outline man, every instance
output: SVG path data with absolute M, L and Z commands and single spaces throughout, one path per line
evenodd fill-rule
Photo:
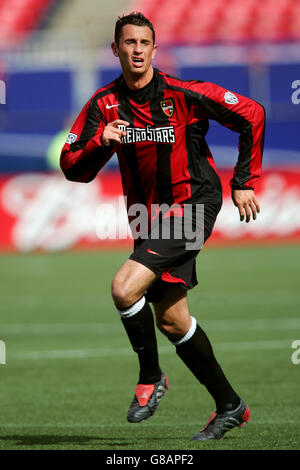
M 139 359 L 140 375 L 127 418 L 129 422 L 139 422 L 150 417 L 157 410 L 160 399 L 168 390 L 168 377 L 160 370 L 153 317 L 149 302 L 153 303 L 157 326 L 175 346 L 178 355 L 199 381 L 204 385 L 215 400 L 216 410 L 205 427 L 192 438 L 196 440 L 217 439 L 222 437 L 227 431 L 248 421 L 250 416 L 249 408 L 230 385 L 215 357 L 209 340 L 189 311 L 186 292 L 197 284 L 195 258 L 201 246 L 192 245 L 192 249 L 187 249 L 188 236 L 176 236 L 175 221 L 183 217 L 187 207 L 204 207 L 204 221 L 198 226 L 194 210 L 191 216 L 193 226 L 203 233 L 203 242 L 209 237 L 222 203 L 222 190 L 209 149 L 204 138 L 208 128 L 208 119 L 213 119 L 240 134 L 238 161 L 231 181 L 233 202 L 237 206 L 241 220 L 255 219 L 260 209 L 253 188 L 260 174 L 264 131 L 264 108 L 254 101 L 210 83 L 195 81 L 183 81 L 169 76 L 153 68 L 152 62 L 157 50 L 153 26 L 140 12 L 118 18 L 112 50 L 114 55 L 119 58 L 123 73 L 119 78 L 97 91 L 84 107 L 73 126 L 61 155 L 61 167 L 67 179 L 82 182 L 90 182 L 116 150 L 118 156 L 124 193 L 129 214 L 133 204 L 142 203 L 147 207 L 149 219 L 159 231 L 160 235 L 156 238 L 149 229 L 148 236 L 135 239 L 134 251 L 116 274 L 112 282 L 112 297 L 133 348 Z M 152 211 L 152 205 L 181 208 L 181 213 L 161 210 L 158 214 Z M 170 237 L 161 236 L 166 220 L 171 221 Z

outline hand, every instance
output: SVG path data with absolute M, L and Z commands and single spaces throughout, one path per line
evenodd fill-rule
M 125 126 L 129 126 L 129 122 L 121 120 L 116 120 L 108 124 L 104 129 L 104 130 L 102 134 L 101 139 L 103 145 L 108 147 L 112 144 L 117 144 L 121 143 L 121 138 L 126 135 L 126 131 L 124 131 L 118 128 L 119 125 Z
M 257 215 L 260 211 L 260 207 L 253 190 L 244 190 L 232 189 L 232 198 L 234 205 L 238 208 L 240 216 L 240 221 L 243 221 L 246 214 L 246 223 L 249 223 L 251 216 L 251 211 L 253 220 L 256 220 Z

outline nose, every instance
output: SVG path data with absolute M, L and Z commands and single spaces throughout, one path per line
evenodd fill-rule
M 140 42 L 138 40 L 135 44 L 134 52 L 137 54 L 141 54 L 142 52 L 142 47 Z

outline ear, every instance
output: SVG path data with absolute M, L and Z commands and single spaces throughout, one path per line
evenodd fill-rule
M 117 57 L 119 56 L 118 51 L 118 47 L 116 43 L 114 41 L 111 45 L 112 50 L 114 55 Z
M 158 46 L 155 44 L 153 48 L 152 55 L 152 60 L 153 60 L 156 54 Z

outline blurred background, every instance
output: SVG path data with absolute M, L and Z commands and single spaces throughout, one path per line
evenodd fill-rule
M 0 449 L 198 449 L 199 443 L 189 439 L 204 423 L 215 405 L 204 387 L 200 387 L 178 358 L 168 340 L 158 333 L 161 366 L 170 378 L 171 390 L 157 414 L 145 426 L 133 427 L 125 421 L 137 376 L 137 362 L 110 297 L 110 285 L 113 275 L 127 258 L 132 243 L 127 234 L 127 217 L 122 202 L 117 160 L 115 155 L 92 183 L 82 184 L 67 181 L 59 168 L 60 152 L 73 121 L 92 94 L 120 74 L 119 63 L 110 50 L 117 15 L 140 10 L 153 21 L 159 47 L 155 62 L 156 67 L 181 78 L 210 81 L 263 103 L 267 114 L 263 175 L 256 191 L 262 210 L 255 222 L 241 224 L 237 210 L 231 202 L 229 183 L 238 153 L 238 135 L 212 121 L 207 136 L 224 189 L 224 203 L 212 235 L 197 259 L 198 286 L 189 295 L 190 309 L 210 338 L 224 371 L 237 391 L 250 404 L 252 419 L 250 427 L 218 442 L 204 443 L 206 449 L 299 449 L 299 375 L 300 349 L 295 350 L 300 339 L 300 295 L 299 291 L 300 215 L 300 0 L 70 0 L 0 0 L 0 339 L 6 344 L 6 364 L 0 359 L 0 398 L 1 408 Z M 122 235 L 121 241 L 113 239 L 117 227 Z
M 53 250 L 81 246 L 102 246 L 106 243 L 105 218 L 91 217 L 100 201 L 116 203 L 120 188 L 117 159 L 113 157 L 97 180 L 86 187 L 66 182 L 58 169 L 59 153 L 74 119 L 85 103 L 98 88 L 120 75 L 118 60 L 111 53 L 110 46 L 117 16 L 134 10 L 143 12 L 154 23 L 159 49 L 155 65 L 164 71 L 184 79 L 196 79 L 214 82 L 258 101 L 264 105 L 267 115 L 264 161 L 264 176 L 258 189 L 263 210 L 257 223 L 241 226 L 230 201 L 228 184 L 237 156 L 237 135 L 213 122 L 207 137 L 224 185 L 224 204 L 211 243 L 244 240 L 300 240 L 299 184 L 300 154 L 299 142 L 300 120 L 300 0 L 188 0 L 174 2 L 170 0 L 143 0 L 106 2 L 102 0 L 0 0 L 0 79 L 2 94 L 0 108 L 0 249 L 23 251 L 39 249 Z M 117 223 L 122 225 L 124 221 L 123 207 L 116 207 Z M 79 216 L 82 222 L 80 229 L 75 222 Z

